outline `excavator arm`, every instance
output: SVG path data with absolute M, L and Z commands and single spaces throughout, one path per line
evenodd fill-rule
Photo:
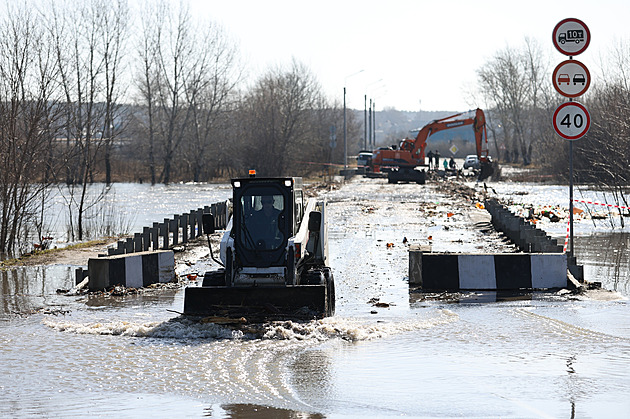
M 444 118 L 432 121 L 423 127 L 419 132 L 415 140 L 414 146 L 411 150 L 411 155 L 420 162 L 424 163 L 425 159 L 425 150 L 427 145 L 427 141 L 430 136 L 441 131 L 468 125 L 472 125 L 475 137 L 477 155 L 481 161 L 488 161 L 487 135 L 486 131 L 485 116 L 482 110 L 478 108 L 474 111 L 452 115 Z M 467 116 L 472 112 L 474 112 L 474 116 Z
M 429 137 L 438 132 L 459 127 L 471 125 L 474 133 L 476 146 L 476 153 L 483 167 L 490 167 L 490 158 L 488 153 L 486 123 L 483 111 L 478 108 L 471 111 L 460 113 L 432 121 L 420 129 L 415 139 L 409 138 L 402 140 L 398 148 L 378 149 L 373 152 L 371 168 L 374 172 L 391 169 L 407 168 L 408 169 L 425 164 L 425 151 Z M 486 177 L 491 175 L 492 170 L 481 171 L 483 175 L 490 173 Z

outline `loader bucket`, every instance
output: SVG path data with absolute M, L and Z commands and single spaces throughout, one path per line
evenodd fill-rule
M 209 287 L 186 287 L 184 293 L 184 315 L 199 316 L 212 316 L 234 318 L 245 317 L 249 323 L 273 320 L 302 319 L 307 320 L 315 318 L 321 318 L 332 314 L 326 285 L 307 285 L 276 287 L 266 286 L 246 287 L 227 287 L 223 286 Z

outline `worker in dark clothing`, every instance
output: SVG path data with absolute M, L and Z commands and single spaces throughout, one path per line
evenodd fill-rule
M 435 162 L 435 166 L 436 170 L 439 169 L 439 163 L 440 155 L 438 150 L 436 150 L 434 156 Z
M 274 207 L 274 198 L 271 196 L 262 196 L 261 201 L 261 208 L 253 213 L 247 221 L 248 232 L 251 236 L 251 238 L 257 248 L 262 249 L 275 249 L 282 241 L 282 234 L 279 228 L 279 216 L 282 212 Z
M 433 159 L 434 155 L 432 151 L 429 151 L 427 155 L 428 159 L 429 169 L 430 171 L 433 163 Z

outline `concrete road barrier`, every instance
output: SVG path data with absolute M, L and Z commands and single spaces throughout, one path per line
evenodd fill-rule
M 159 250 L 119 255 L 88 259 L 89 284 L 89 291 L 103 290 L 112 286 L 121 285 L 127 287 L 142 288 L 154 283 L 164 283 L 173 281 L 175 277 L 174 266 L 174 254 L 172 250 Z
M 427 290 L 536 290 L 560 288 L 567 288 L 567 256 L 563 253 L 531 253 L 471 254 L 428 253 L 412 246 L 409 252 L 409 284 L 422 287 Z

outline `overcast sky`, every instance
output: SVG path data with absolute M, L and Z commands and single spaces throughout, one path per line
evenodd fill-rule
M 312 70 L 329 96 L 342 100 L 344 84 L 347 89 L 348 107 L 363 109 L 364 95 L 375 100 L 377 108 L 392 107 L 401 110 L 437 110 L 464 111 L 484 104 L 471 102 L 469 93 L 476 84 L 476 71 L 498 51 L 507 47 L 521 48 L 527 37 L 536 40 L 547 53 L 549 71 L 566 58 L 554 49 L 551 38 L 553 28 L 562 19 L 573 17 L 582 20 L 591 30 L 591 44 L 584 53 L 575 57 L 588 67 L 595 83 L 600 73 L 600 63 L 615 42 L 624 41 L 630 46 L 630 0 L 557 0 L 502 1 L 344 0 L 301 1 L 297 0 L 192 0 L 191 5 L 194 12 L 222 24 L 228 33 L 236 39 L 253 76 L 275 65 L 289 66 L 293 56 Z

